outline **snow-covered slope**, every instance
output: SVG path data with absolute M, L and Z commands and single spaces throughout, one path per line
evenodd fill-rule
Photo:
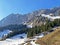
M 24 39 L 8 39 L 4 41 L 0 41 L 0 45 L 17 45 L 23 43 L 24 43 Z
M 56 19 L 60 19 L 60 16 L 52 16 L 44 14 L 40 15 L 43 17 L 47 17 L 49 19 L 54 19 L 52 20 Z
M 10 38 L 3 41 L 0 41 L 0 45 L 19 45 L 20 44 L 25 43 L 25 41 L 27 37 L 28 36 L 24 33 L 22 34 L 20 34 Z M 20 36 L 24 37 L 25 38 L 20 38 Z
M 3 41 L 0 41 L 0 45 L 22 45 L 20 44 L 24 43 L 24 45 L 28 44 L 29 39 L 30 40 L 30 44 L 33 45 L 38 45 L 35 43 L 38 38 L 42 38 L 44 36 L 43 33 L 38 36 L 35 36 L 35 37 L 31 39 L 27 38 L 27 34 L 23 33 L 23 34 L 16 35 Z M 21 36 L 25 38 L 20 38 Z M 33 41 L 34 40 L 36 41 Z

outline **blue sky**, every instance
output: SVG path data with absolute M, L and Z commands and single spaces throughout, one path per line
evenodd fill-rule
M 60 0 L 0 0 L 0 20 L 8 15 L 12 13 L 13 13 L 17 14 L 15 13 L 23 14 L 31 12 L 35 10 L 36 10 L 44 8 L 51 8 L 60 6 Z

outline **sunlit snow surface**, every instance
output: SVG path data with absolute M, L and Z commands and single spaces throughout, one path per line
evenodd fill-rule
M 40 16 L 46 17 L 50 19 L 60 19 L 60 16 L 52 16 L 44 14 L 43 14 Z
M 4 41 L 0 41 L 0 45 L 17 45 L 23 43 L 24 43 L 24 39 L 8 39 Z
M 18 45 L 24 43 L 27 37 L 28 36 L 24 33 L 22 34 L 20 34 L 10 38 L 3 41 L 0 41 L 0 45 Z M 20 36 L 25 37 L 21 39 Z

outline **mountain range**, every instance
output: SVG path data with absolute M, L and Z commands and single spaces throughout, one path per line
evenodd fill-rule
M 37 25 L 40 24 L 40 25 L 47 20 L 48 20 L 48 19 L 41 16 L 43 14 L 47 15 L 52 14 L 54 15 L 52 16 L 59 16 L 60 14 L 60 7 L 54 7 L 56 8 L 44 9 L 40 9 L 27 14 L 22 14 L 24 15 L 20 14 L 11 14 L 4 18 L 0 21 L 0 27 L 3 27 L 9 25 L 13 25 L 18 24 L 16 25 L 25 24 L 23 23 L 29 24 L 33 23 L 33 25 Z

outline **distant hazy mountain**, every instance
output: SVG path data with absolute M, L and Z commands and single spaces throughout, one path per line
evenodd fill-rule
M 46 19 L 40 16 L 42 14 L 49 14 L 51 13 L 55 15 L 60 15 L 60 7 L 52 8 L 51 9 L 40 9 L 40 10 L 37 10 L 27 14 L 22 15 L 22 14 L 11 14 L 1 20 L 0 22 L 0 28 L 1 26 L 11 25 L 11 24 L 13 25 L 16 24 L 19 25 L 19 24 L 23 24 L 24 22 L 28 22 L 29 24 L 31 22 L 39 24 L 38 23 L 41 23 L 42 21 L 45 21 Z M 37 22 L 39 22 L 37 23 Z
M 0 21 L 0 26 L 4 26 L 14 24 L 20 24 L 24 21 L 26 21 L 26 17 L 22 15 L 18 14 L 10 14 L 10 15 L 6 17 Z
M 25 22 L 26 22 L 32 18 L 34 16 L 32 15 L 31 15 L 27 14 L 29 15 L 25 14 L 27 15 L 15 14 L 11 14 L 1 20 L 0 23 L 0 28 L 2 26 L 13 25 L 18 24 L 16 25 L 23 24 Z

